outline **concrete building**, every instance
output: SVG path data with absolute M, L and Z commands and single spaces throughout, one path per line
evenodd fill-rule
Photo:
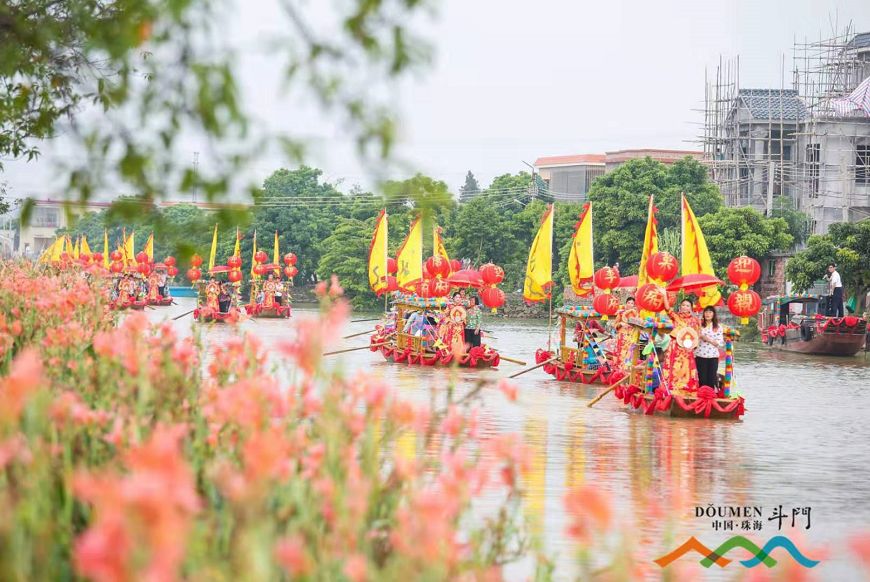
M 687 157 L 695 159 L 699 161 L 703 159 L 703 151 L 695 150 L 679 150 L 644 148 L 637 149 L 628 149 L 606 152 L 605 157 L 605 163 L 606 171 L 609 172 L 617 168 L 629 160 L 638 159 L 643 159 L 647 157 L 659 162 L 669 165 Z
M 601 154 L 581 154 L 544 157 L 538 158 L 534 165 L 536 171 L 555 198 L 561 201 L 580 201 L 584 199 L 594 179 L 605 173 L 605 156 Z

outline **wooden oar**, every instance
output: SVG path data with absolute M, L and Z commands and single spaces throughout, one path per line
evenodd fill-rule
M 618 386 L 628 380 L 629 376 L 627 375 L 609 387 L 599 395 L 587 404 L 587 407 L 591 407 L 599 401 L 606 395 L 612 391 Z
M 181 318 L 192 313 L 196 310 L 194 309 L 195 310 L 191 310 L 173 318 L 172 319 L 173 321 Z
M 356 320 L 351 320 L 350 323 L 370 322 L 373 321 L 379 321 L 383 318 L 379 317 L 377 318 L 368 319 Z
M 371 347 L 379 347 L 384 345 L 388 342 L 383 342 L 381 343 L 373 344 L 359 347 L 351 348 L 330 352 L 323 353 L 322 356 L 326 356 L 339 354 L 354 351 L 365 349 L 369 349 Z
M 526 362 L 515 359 L 499 354 L 500 360 L 504 360 L 513 363 L 524 366 L 528 364 Z
M 526 373 L 532 371 L 545 365 L 553 362 L 559 359 L 558 357 L 553 357 L 546 361 L 532 367 L 518 372 L 508 377 L 510 378 L 514 378 Z
M 348 339 L 356 337 L 374 332 L 376 330 L 368 330 L 346 336 L 345 336 L 341 339 Z

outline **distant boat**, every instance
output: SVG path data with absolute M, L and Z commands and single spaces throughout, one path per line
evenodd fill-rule
M 816 355 L 853 356 L 859 352 L 864 345 L 867 332 L 867 321 L 861 317 L 849 315 L 841 318 L 828 317 L 819 313 L 820 297 L 807 295 L 789 295 L 785 296 L 771 296 L 765 299 L 757 322 L 762 335 L 762 343 L 772 349 Z M 791 306 L 800 306 L 800 310 L 793 310 Z

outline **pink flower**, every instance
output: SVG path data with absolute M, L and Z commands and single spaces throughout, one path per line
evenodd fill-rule
M 346 560 L 343 570 L 344 574 L 353 582 L 364 582 L 367 578 L 367 562 L 365 557 L 358 553 L 350 555 Z
M 43 384 L 43 367 L 42 362 L 36 350 L 32 348 L 27 348 L 16 356 L 11 366 L 9 374 L 4 378 L 0 379 L 0 420 L 7 418 L 16 420 L 24 408 L 30 396 L 37 388 Z
M 569 516 L 569 524 L 567 530 L 568 535 L 580 541 L 586 541 L 592 533 L 606 530 L 611 523 L 612 511 L 610 499 L 598 488 L 592 485 L 583 485 L 570 490 L 565 494 L 564 501 L 565 508 Z
M 276 543 L 274 550 L 275 559 L 291 576 L 296 577 L 304 576 L 310 572 L 311 568 L 311 562 L 307 554 L 304 538 L 299 535 L 295 535 L 282 538 Z
M 517 400 L 518 388 L 516 384 L 504 378 L 499 381 L 498 385 L 498 389 L 504 394 L 507 399 L 513 402 Z
M 460 412 L 458 410 L 456 406 L 452 405 L 448 409 L 447 415 L 441 425 L 441 432 L 454 438 L 459 435 L 462 428 L 464 419 Z

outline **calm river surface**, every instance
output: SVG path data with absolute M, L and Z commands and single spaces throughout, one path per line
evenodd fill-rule
M 516 403 L 508 402 L 497 389 L 484 393 L 481 421 L 483 432 L 520 432 L 532 450 L 532 465 L 526 480 L 525 512 L 544 539 L 548 554 L 554 555 L 559 579 L 573 578 L 574 560 L 564 533 L 566 522 L 561 500 L 568 487 L 592 482 L 611 495 L 620 520 L 630 522 L 625 531 L 649 562 L 649 575 L 658 578 L 662 570 L 650 561 L 674 549 L 692 535 L 712 549 L 735 534 L 744 534 L 760 546 L 777 534 L 787 535 L 808 557 L 822 560 L 811 572 L 818 580 L 853 580 L 862 579 L 856 563 L 849 557 L 844 540 L 852 533 L 870 529 L 870 361 L 862 355 L 844 359 L 800 356 L 767 351 L 750 341 L 736 346 L 735 371 L 737 390 L 747 398 L 747 412 L 740 422 L 665 418 L 626 412 L 611 395 L 589 409 L 586 404 L 602 389 L 557 382 L 539 369 L 517 378 L 520 394 Z M 386 363 L 380 355 L 364 350 L 338 356 L 335 362 L 350 370 L 362 369 L 382 377 L 410 398 L 427 397 L 430 386 L 445 386 L 452 376 L 449 370 Z M 487 319 L 483 325 L 497 337 L 491 342 L 506 355 L 534 364 L 534 350 L 547 343 L 545 321 Z M 762 509 L 761 530 L 740 531 L 742 519 L 734 520 L 734 531 L 714 530 L 713 518 L 695 517 L 695 508 L 709 506 L 755 506 Z M 696 553 L 676 562 L 686 569 L 680 579 L 734 579 L 751 572 L 738 563 L 751 555 L 737 548 L 726 557 L 735 560 L 725 568 L 701 569 Z M 292 320 L 247 321 L 241 330 L 259 335 L 266 345 L 294 333 Z M 665 518 L 645 510 L 640 496 L 652 496 L 666 505 L 678 500 L 676 523 L 669 527 Z M 469 387 L 480 374 L 498 379 L 522 368 L 504 362 L 498 371 L 475 372 L 461 369 L 455 379 L 460 387 Z M 183 298 L 172 308 L 147 312 L 155 321 L 191 310 L 192 299 Z M 227 326 L 207 326 L 202 336 L 211 344 L 237 332 Z M 519 579 L 528 575 L 528 563 L 507 569 L 508 578 Z M 799 515 L 791 529 L 792 508 L 810 508 L 810 529 L 806 529 L 806 515 Z M 770 518 L 780 505 L 786 517 L 781 532 Z M 372 323 L 350 323 L 342 336 L 371 328 Z M 792 559 L 780 548 L 771 554 L 780 561 L 773 574 Z M 345 341 L 335 349 L 365 345 L 367 336 Z M 176 321 L 179 330 L 190 334 L 191 316 Z M 294 318 L 312 316 L 314 310 L 294 309 Z M 614 540 L 599 540 L 612 549 Z

